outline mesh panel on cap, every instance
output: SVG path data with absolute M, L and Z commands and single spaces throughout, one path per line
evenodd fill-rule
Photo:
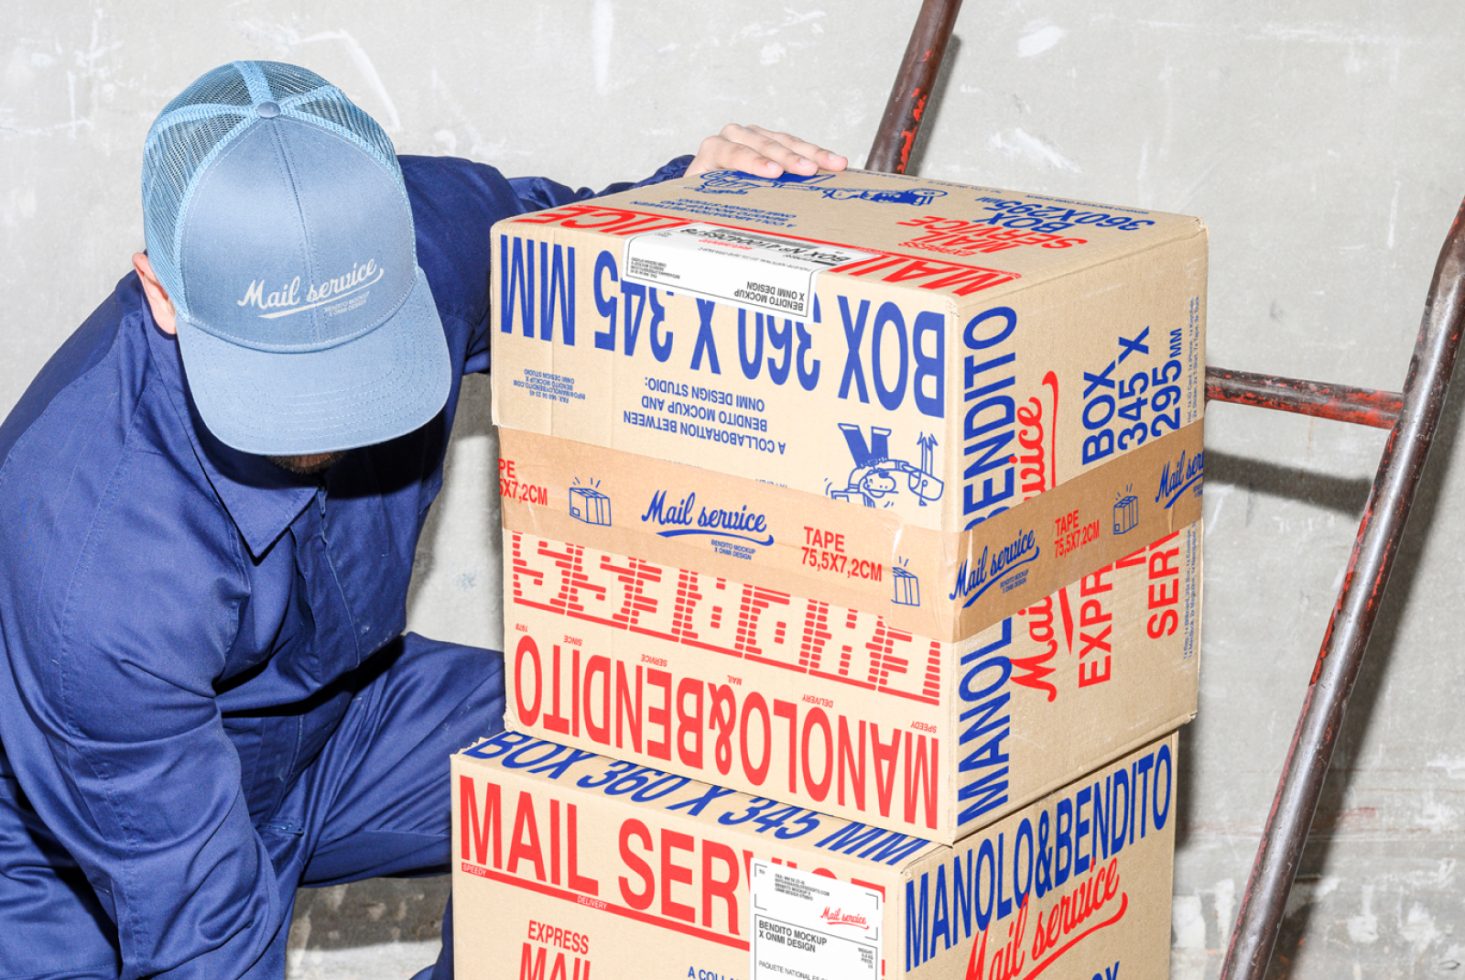
M 171 112 L 181 108 L 206 104 L 215 104 L 244 107 L 252 105 L 252 101 L 246 82 L 235 65 L 231 64 L 213 69 L 196 80 L 165 106 L 158 118 L 159 123 Z
M 144 148 L 144 173 L 143 198 L 145 235 L 150 259 L 159 278 L 181 312 L 186 312 L 186 296 L 177 275 L 177 227 L 185 198 L 201 166 L 248 117 L 247 110 L 226 109 L 215 102 L 212 107 L 183 107 L 175 110 L 171 118 L 159 118 Z
M 323 88 L 329 87 L 330 83 L 318 74 L 295 65 L 276 62 L 254 62 L 253 65 L 258 68 L 273 95 L 274 100 L 278 102 Z

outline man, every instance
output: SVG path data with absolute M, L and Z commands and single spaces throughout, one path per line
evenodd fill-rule
M 402 634 L 412 560 L 426 511 L 436 494 L 463 373 L 489 369 L 488 228 L 497 218 L 588 196 L 544 179 L 508 180 L 489 167 L 460 160 L 399 157 L 380 127 L 319 76 L 286 64 L 241 61 L 204 74 L 155 120 L 144 149 L 143 192 L 146 254 L 39 374 L 0 430 L 0 977 L 280 977 L 295 887 L 447 869 L 449 752 L 500 727 L 504 697 L 499 654 Z M 732 125 L 649 180 L 730 167 L 769 177 L 844 166 L 843 158 L 789 136 Z M 431 974 L 451 975 L 450 943 Z

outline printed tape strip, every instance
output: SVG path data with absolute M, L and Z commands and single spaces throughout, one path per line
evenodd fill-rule
M 907 525 L 885 512 L 681 464 L 511 429 L 500 429 L 502 519 L 506 530 L 522 530 L 672 566 L 693 568 L 734 579 L 755 578 L 770 588 L 881 614 L 893 625 L 936 639 L 963 640 L 1092 571 L 1200 518 L 1204 469 L 1203 422 L 1199 421 L 1068 480 L 966 531 L 945 533 Z

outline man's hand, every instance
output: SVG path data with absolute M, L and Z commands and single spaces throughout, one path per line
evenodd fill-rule
M 732 169 L 759 176 L 773 178 L 788 172 L 801 175 L 811 175 L 822 169 L 837 171 L 845 169 L 848 163 L 847 158 L 787 133 L 771 131 L 758 126 L 746 126 L 730 123 L 717 134 L 704 139 L 686 172 L 686 176 L 697 176 L 713 170 Z

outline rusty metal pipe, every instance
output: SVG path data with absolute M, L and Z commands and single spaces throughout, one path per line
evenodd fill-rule
M 1235 371 L 1211 367 L 1206 371 L 1206 395 L 1208 399 L 1272 409 L 1386 429 L 1393 428 L 1402 407 L 1403 396 L 1396 392 L 1354 387 Z
M 924 0 L 913 29 L 865 165 L 866 169 L 905 174 L 913 146 L 919 133 L 929 97 L 937 78 L 962 0 Z
M 1263 980 L 1268 966 L 1350 696 L 1387 582 L 1447 393 L 1465 318 L 1465 206 L 1463 202 L 1440 252 L 1404 389 L 1402 411 L 1387 440 L 1340 590 L 1303 703 L 1302 710 L 1233 931 L 1222 974 L 1226 980 Z

